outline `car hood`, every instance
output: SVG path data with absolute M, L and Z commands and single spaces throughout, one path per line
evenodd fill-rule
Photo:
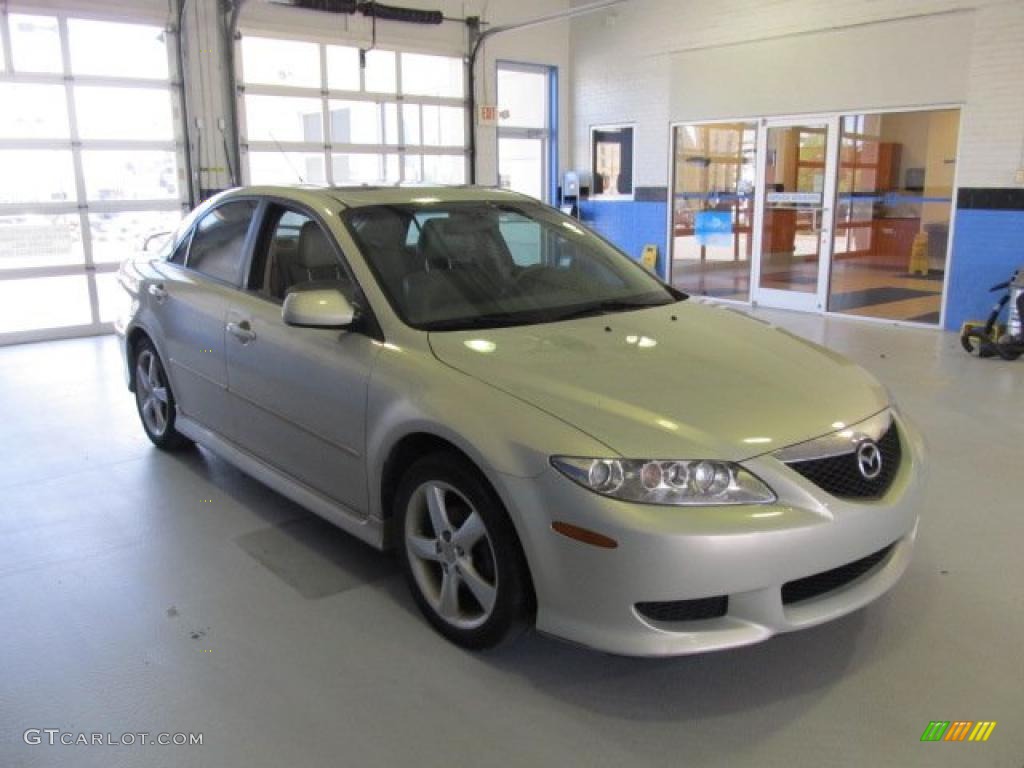
M 443 363 L 526 402 L 570 424 L 626 457 L 741 460 L 834 431 L 885 409 L 889 396 L 873 376 L 840 355 L 734 310 L 690 301 L 647 309 L 544 324 L 483 330 L 430 333 L 432 351 Z M 500 427 L 501 414 L 482 414 Z

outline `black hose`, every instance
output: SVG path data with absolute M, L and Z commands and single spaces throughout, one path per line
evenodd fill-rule
M 190 209 L 196 205 L 196 199 L 192 163 L 189 114 L 186 91 L 186 77 L 184 47 L 184 36 L 183 21 L 187 0 L 178 0 L 178 7 L 176 33 L 176 40 L 178 67 L 180 103 L 184 130 L 184 144 L 183 151 L 186 173 L 187 198 Z
M 475 185 L 477 176 L 476 167 L 477 144 L 476 137 L 477 126 L 475 112 L 476 108 L 475 89 L 475 63 L 484 37 L 479 33 L 470 54 L 468 64 L 468 89 L 469 95 L 468 99 L 469 125 L 469 150 L 470 168 L 469 181 L 470 185 Z

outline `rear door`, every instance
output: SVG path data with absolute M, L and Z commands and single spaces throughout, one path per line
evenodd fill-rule
M 231 299 L 240 286 L 248 239 L 257 204 L 254 200 L 232 200 L 216 206 L 201 217 L 170 260 L 161 265 L 163 280 L 154 281 L 148 288 L 153 313 L 158 319 L 164 344 L 164 353 L 180 411 L 202 425 L 227 437 L 231 437 L 231 424 L 227 404 L 227 374 L 225 356 L 225 328 L 227 311 Z
M 241 331 L 241 335 L 228 335 L 226 351 L 229 401 L 239 443 L 252 453 L 313 489 L 363 515 L 368 507 L 364 459 L 367 388 L 373 361 L 380 347 L 359 325 L 344 330 L 292 327 L 282 321 L 282 303 L 288 292 L 316 287 L 339 289 L 354 306 L 367 307 L 333 237 L 312 214 L 297 207 L 273 204 L 267 207 L 253 253 L 246 289 L 234 295 L 228 310 L 228 325 Z

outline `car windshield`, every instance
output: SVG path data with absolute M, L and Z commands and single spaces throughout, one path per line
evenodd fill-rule
M 568 217 L 538 203 L 475 201 L 358 207 L 345 212 L 345 222 L 397 313 L 408 325 L 425 330 L 453 330 L 539 323 L 667 304 L 682 298 L 621 252 Z

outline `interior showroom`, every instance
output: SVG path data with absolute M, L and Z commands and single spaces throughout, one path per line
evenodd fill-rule
M 0 0 L 0 768 L 146 766 L 722 766 L 1024 766 L 1024 0 Z

